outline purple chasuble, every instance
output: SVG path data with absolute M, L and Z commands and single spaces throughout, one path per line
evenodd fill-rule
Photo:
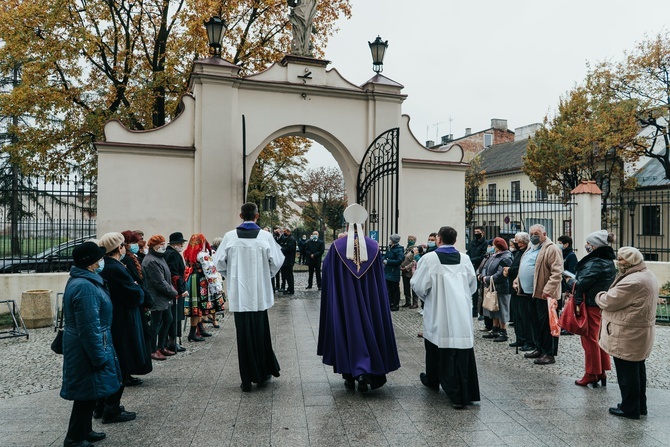
M 317 354 L 323 356 L 323 364 L 332 365 L 335 373 L 348 373 L 355 377 L 365 374 L 382 375 L 398 369 L 400 365 L 390 310 L 382 261 L 377 242 L 365 236 L 369 261 L 362 263 L 359 270 L 354 262 L 346 258 L 347 238 L 341 238 L 334 241 L 324 260 L 322 271 L 321 309 Z

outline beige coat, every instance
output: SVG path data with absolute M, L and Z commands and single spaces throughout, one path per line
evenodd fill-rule
M 595 298 L 596 303 L 602 310 L 602 319 L 600 329 L 599 344 L 602 349 L 612 356 L 629 361 L 641 361 L 647 359 L 651 351 L 654 338 L 655 329 L 656 307 L 659 294 L 659 284 L 653 273 L 648 270 L 644 262 L 627 270 L 625 274 L 617 276 L 608 291 L 598 293 Z
M 550 238 L 546 238 L 542 245 L 535 264 L 535 272 L 533 282 L 533 297 L 546 299 L 545 295 L 548 295 L 557 300 L 560 299 L 562 274 L 563 270 L 563 261 L 562 252 L 553 242 Z M 519 277 L 514 280 L 513 286 L 515 290 L 519 291 Z M 529 249 L 522 255 L 525 256 Z

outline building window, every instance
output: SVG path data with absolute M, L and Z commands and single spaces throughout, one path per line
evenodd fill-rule
M 642 235 L 651 236 L 657 236 L 661 235 L 661 210 L 659 205 L 645 205 L 641 207 L 642 211 Z
M 536 200 L 539 201 L 547 201 L 548 199 L 548 195 L 546 190 L 545 189 L 537 188 L 536 195 Z
M 515 202 L 519 202 L 521 200 L 520 181 L 512 181 L 511 184 L 511 201 Z
M 487 148 L 493 145 L 493 134 L 487 133 L 485 133 L 484 136 L 484 147 Z
M 497 193 L 496 184 L 489 184 L 488 187 L 488 202 L 491 203 L 496 203 L 496 195 Z

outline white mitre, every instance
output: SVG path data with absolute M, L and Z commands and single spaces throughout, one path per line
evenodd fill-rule
M 352 204 L 346 208 L 343 214 L 345 219 L 348 224 L 347 246 L 346 255 L 347 259 L 353 260 L 358 263 L 368 261 L 367 245 L 364 238 L 364 229 L 363 225 L 368 217 L 368 213 L 366 209 L 359 204 Z M 358 259 L 356 259 L 355 247 L 358 247 Z M 359 241 L 356 241 L 356 232 L 358 235 Z

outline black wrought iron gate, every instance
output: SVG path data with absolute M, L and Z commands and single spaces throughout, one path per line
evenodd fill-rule
M 398 205 L 399 180 L 398 176 L 399 166 L 399 128 L 393 128 L 379 135 L 368 148 L 360 165 L 357 186 L 357 202 L 367 209 L 369 215 L 367 224 L 368 236 L 375 231 L 382 251 L 386 249 L 390 235 L 398 231 L 399 210 Z

